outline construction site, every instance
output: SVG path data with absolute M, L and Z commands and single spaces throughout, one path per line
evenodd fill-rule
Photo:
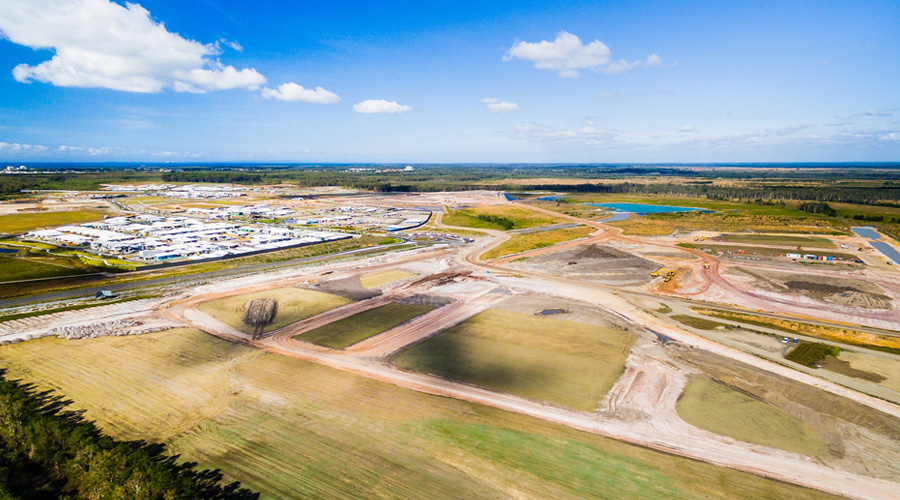
M 477 433 L 485 443 L 504 433 L 533 432 L 588 443 L 600 438 L 636 446 L 611 453 L 659 468 L 686 498 L 751 497 L 765 490 L 771 498 L 895 498 L 900 475 L 900 275 L 875 252 L 862 251 L 868 240 L 855 234 L 810 238 L 747 233 L 736 239 L 718 231 L 639 237 L 601 219 L 570 215 L 543 202 L 516 201 L 489 191 L 454 193 L 349 197 L 341 203 L 383 207 L 440 207 L 423 230 L 462 235 L 472 241 L 463 245 L 443 242 L 385 254 L 292 267 L 169 288 L 157 297 L 0 323 L 0 356 L 9 374 L 62 390 L 106 430 L 129 439 L 146 439 L 150 430 L 187 458 L 217 467 L 270 498 L 346 495 L 340 474 L 322 464 L 311 483 L 291 482 L 337 442 L 366 459 L 324 458 L 330 468 L 349 459 L 347 475 L 355 481 L 375 481 L 386 496 L 424 497 L 426 491 L 453 496 L 447 477 L 477 497 L 592 497 L 596 492 L 564 490 L 562 478 L 536 482 L 530 472 L 515 495 L 509 492 L 521 470 L 477 448 L 465 448 L 460 433 Z M 97 347 L 101 341 L 129 356 L 125 340 L 132 335 L 148 356 L 131 367 L 106 367 Z M 790 259 L 799 242 L 852 253 L 851 265 Z M 722 469 L 720 494 L 702 489 L 699 470 L 667 471 L 666 459 Z M 127 411 L 139 402 L 127 387 L 147 387 L 151 407 L 166 408 L 153 425 Z M 123 377 L 129 383 L 92 389 L 70 374 Z M 398 443 L 425 440 L 444 451 L 424 457 L 398 450 Z M 266 415 L 281 415 L 304 433 L 305 450 L 292 450 L 291 430 Z M 337 414 L 330 405 L 347 406 L 358 391 L 376 396 L 349 412 Z M 662 491 L 615 490 L 614 497 L 666 498 Z M 764 259 L 729 258 L 743 247 L 772 250 Z M 416 400 L 401 410 L 378 398 L 399 392 Z M 585 230 L 549 243 L 536 237 L 575 227 Z M 170 365 L 174 378 L 156 388 L 154 370 Z M 835 347 L 811 358 L 790 355 L 819 345 Z M 367 468 L 381 468 L 398 482 L 367 477 Z M 495 256 L 509 242 L 520 242 L 514 253 Z M 711 247 L 729 239 L 736 250 Z

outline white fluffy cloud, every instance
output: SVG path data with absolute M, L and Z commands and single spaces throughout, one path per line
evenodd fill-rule
M 624 60 L 611 61 L 611 52 L 608 46 L 599 40 L 595 40 L 587 45 L 583 44 L 579 37 L 562 30 L 554 41 L 543 41 L 535 43 L 520 41 L 513 45 L 504 57 L 505 61 L 518 59 L 532 61 L 537 69 L 557 71 L 561 77 L 574 78 L 580 76 L 580 70 L 586 70 L 605 73 L 622 73 L 639 66 L 656 67 L 662 64 L 661 58 L 655 54 L 650 54 L 646 61 L 640 61 L 628 62 Z
M 490 113 L 502 114 L 520 110 L 516 103 L 501 101 L 496 98 L 485 98 L 480 101 L 485 104 Z
M 318 103 L 327 104 L 339 102 L 341 97 L 319 86 L 314 89 L 307 89 L 293 82 L 289 82 L 281 85 L 276 89 L 265 88 L 261 91 L 261 95 L 266 98 L 272 98 L 286 101 L 299 102 Z
M 20 82 L 40 81 L 66 87 L 98 87 L 124 91 L 150 93 L 170 89 L 180 92 L 205 92 L 236 88 L 257 89 L 267 80 L 253 68 L 238 69 L 223 64 L 214 58 L 221 54 L 220 43 L 203 44 L 168 31 L 164 25 L 153 20 L 147 10 L 138 4 L 128 3 L 124 6 L 105 0 L 38 0 L 18 1 L 0 1 L 0 33 L 14 43 L 37 49 L 52 49 L 55 53 L 52 58 L 37 65 L 20 64 L 13 69 L 13 77 Z
M 412 110 L 413 108 L 409 106 L 399 104 L 395 101 L 389 101 L 381 99 L 376 100 L 366 100 L 356 104 L 353 107 L 353 111 L 366 114 L 401 114 Z

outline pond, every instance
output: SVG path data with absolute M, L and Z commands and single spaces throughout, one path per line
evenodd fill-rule
M 697 211 L 702 209 L 695 208 L 660 205 L 655 205 L 632 203 L 608 203 L 604 204 L 592 203 L 589 205 L 613 209 L 617 211 L 645 214 L 656 213 L 685 212 Z
M 874 239 L 879 239 L 880 235 L 875 231 L 873 227 L 851 227 L 852 231 L 858 235 L 865 238 Z
M 896 264 L 900 264 L 900 253 L 894 248 L 890 245 L 884 242 L 870 242 L 870 246 L 871 245 L 878 250 L 894 263 Z

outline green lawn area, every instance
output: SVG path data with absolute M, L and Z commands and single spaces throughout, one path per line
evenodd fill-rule
M 712 432 L 744 441 L 785 450 L 815 457 L 827 455 L 827 446 L 823 437 L 806 423 L 781 410 L 727 386 L 700 377 L 689 383 L 677 404 L 678 414 L 686 421 L 695 426 Z
M 14 234 L 22 233 L 40 228 L 48 228 L 71 224 L 79 224 L 103 219 L 107 212 L 99 210 L 75 210 L 73 211 L 54 211 L 0 215 L 0 232 Z
M 0 282 L 14 281 L 84 274 L 92 271 L 81 265 L 77 264 L 78 258 L 37 257 L 39 256 L 19 257 L 0 255 Z
M 560 229 L 513 235 L 509 240 L 485 253 L 482 258 L 488 260 L 497 258 L 513 254 L 550 246 L 558 243 L 586 237 L 596 230 L 586 226 L 581 226 L 572 228 Z
M 587 324 L 498 310 L 488 310 L 395 356 L 392 360 L 397 367 L 423 372 L 580 410 L 593 410 L 622 373 L 625 359 L 635 339 L 634 334 Z
M 442 222 L 447 225 L 476 228 L 505 230 L 511 230 L 543 226 L 567 222 L 566 220 L 525 209 L 506 205 L 488 205 L 464 209 L 455 210 L 442 216 Z M 491 219 L 498 221 L 494 223 Z
M 270 332 L 351 302 L 351 300 L 335 295 L 314 291 L 295 288 L 278 288 L 263 291 L 221 298 L 201 303 L 199 309 L 229 326 L 245 333 L 254 333 L 254 328 L 243 323 L 244 305 L 254 299 L 273 298 L 277 301 L 277 314 L 271 324 L 262 329 L 262 333 Z
M 721 237 L 722 241 L 729 242 L 775 245 L 790 246 L 794 247 L 798 246 L 814 248 L 835 248 L 836 246 L 830 239 L 822 237 L 812 237 L 781 235 L 755 234 L 723 234 Z
M 106 432 L 120 439 L 142 439 L 168 445 L 168 450 L 205 468 L 221 468 L 228 481 L 237 480 L 261 493 L 264 500 L 295 498 L 349 499 L 530 499 L 639 498 L 643 500 L 752 498 L 756 499 L 831 500 L 837 497 L 749 474 L 655 451 L 500 410 L 448 398 L 422 394 L 331 368 L 230 343 L 195 330 L 179 329 L 138 336 L 99 338 L 69 341 L 49 337 L 0 347 L 0 364 L 9 370 L 8 375 L 74 400 L 73 409 L 82 410 Z
M 397 303 L 392 303 L 373 308 L 304 333 L 294 338 L 334 349 L 343 349 L 371 337 L 386 331 L 434 309 L 434 306 L 422 305 L 408 305 Z

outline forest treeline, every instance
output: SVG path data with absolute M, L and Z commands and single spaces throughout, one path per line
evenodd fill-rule
M 668 195 L 727 200 L 740 199 L 787 200 L 854 203 L 871 205 L 900 206 L 900 169 L 859 169 L 826 171 L 801 168 L 788 170 L 758 169 L 742 169 L 692 170 L 688 168 L 641 166 L 471 165 L 422 167 L 410 172 L 386 171 L 349 171 L 348 166 L 326 166 L 234 168 L 186 168 L 170 171 L 127 169 L 107 169 L 95 171 L 66 171 L 17 175 L 0 175 L 0 196 L 23 196 L 22 190 L 50 190 L 55 189 L 94 190 L 104 183 L 137 183 L 142 182 L 219 183 L 243 185 L 286 184 L 302 187 L 335 186 L 378 192 L 421 192 L 487 190 L 514 192 L 550 191 L 558 192 Z M 538 178 L 543 177 L 571 179 L 568 184 L 507 183 L 503 180 Z M 761 179 L 758 183 L 739 186 L 715 185 L 711 178 Z M 592 181 L 599 177 L 614 179 L 641 179 L 640 182 L 616 182 Z M 658 176 L 675 176 L 685 178 L 684 182 L 663 182 Z M 861 181 L 858 185 L 841 184 L 849 174 Z
M 93 422 L 85 420 L 80 413 L 68 409 L 69 402 L 48 392 L 38 392 L 34 386 L 7 379 L 4 370 L 0 370 L 0 499 L 72 499 L 158 500 L 181 499 L 256 500 L 260 495 L 240 486 L 238 482 L 223 485 L 221 472 L 214 470 L 197 470 L 195 463 L 178 463 L 178 457 L 165 455 L 163 446 L 137 441 L 119 441 L 103 434 Z

